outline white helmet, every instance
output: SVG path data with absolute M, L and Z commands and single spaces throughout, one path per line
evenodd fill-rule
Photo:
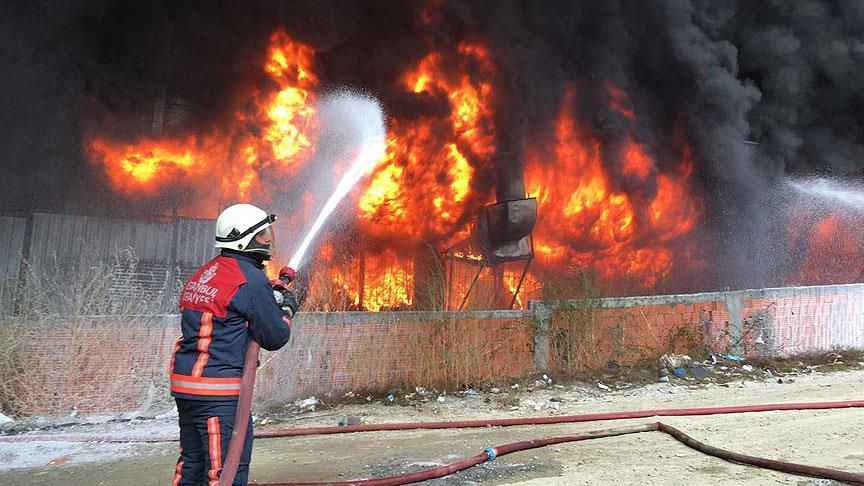
M 265 211 L 251 204 L 235 204 L 222 211 L 216 222 L 215 247 L 243 251 L 269 253 L 269 246 L 263 247 L 250 244 L 255 235 L 271 226 L 276 220 L 276 215 L 268 215 Z

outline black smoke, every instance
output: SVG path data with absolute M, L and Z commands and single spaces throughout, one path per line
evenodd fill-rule
M 92 210 L 94 193 L 100 206 L 133 208 L 141 205 L 111 194 L 82 154 L 81 141 L 89 129 L 112 130 L 115 137 L 132 139 L 152 132 L 154 106 L 160 100 L 183 105 L 184 118 L 170 129 L 179 132 L 217 126 L 235 111 L 246 92 L 265 83 L 260 68 L 270 34 L 279 27 L 314 48 L 324 86 L 349 86 L 377 94 L 390 114 L 404 118 L 448 113 L 446 99 L 394 89 L 405 69 L 431 50 L 454 53 L 461 41 L 488 46 L 500 71 L 495 78 L 499 153 L 491 161 L 472 161 L 485 177 L 477 177 L 478 191 L 508 193 L 523 170 L 525 141 L 543 142 L 554 137 L 554 123 L 568 89 L 575 89 L 579 119 L 601 143 L 607 170 L 617 188 L 649 201 L 657 187 L 633 183 L 622 172 L 622 149 L 631 136 L 648 148 L 662 172 L 680 160 L 682 141 L 694 151 L 696 189 L 703 199 L 707 213 L 689 245 L 698 245 L 712 260 L 705 275 L 691 275 L 686 287 L 708 288 L 770 284 L 774 254 L 783 246 L 772 220 L 774 186 L 788 174 L 861 178 L 864 153 L 864 6 L 859 0 L 651 0 L 517 1 L 513 0 L 439 1 L 226 1 L 154 2 L 11 0 L 0 6 L 0 73 L 0 162 L 9 187 L 0 194 L 0 207 L 9 210 L 55 209 Z M 623 90 L 638 118 L 630 120 L 609 106 L 609 86 Z M 158 210 L 160 201 L 150 201 L 147 210 Z

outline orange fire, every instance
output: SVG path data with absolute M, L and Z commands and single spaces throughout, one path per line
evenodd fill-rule
M 405 242 L 430 241 L 439 251 L 468 236 L 473 213 L 493 196 L 476 189 L 479 170 L 490 167 L 497 147 L 494 120 L 496 66 L 493 55 L 482 45 L 463 43 L 453 52 L 431 52 L 406 71 L 397 89 L 447 102 L 449 114 L 390 119 L 386 154 L 353 197 L 357 208 L 357 227 L 375 249 L 337 257 L 334 247 L 325 243 L 317 255 L 318 265 L 309 295 L 319 308 L 331 310 L 406 308 L 414 303 L 414 259 Z M 670 272 L 675 264 L 670 244 L 691 231 L 700 213 L 689 186 L 693 165 L 686 147 L 681 147 L 682 159 L 670 170 L 660 171 L 648 147 L 634 138 L 626 145 L 620 174 L 646 189 L 637 197 L 614 186 L 601 157 L 600 141 L 588 136 L 571 111 L 578 98 L 572 89 L 557 121 L 555 136 L 552 160 L 542 160 L 539 148 L 528 138 L 526 186 L 539 204 L 534 246 L 539 265 L 548 269 L 562 264 L 579 268 L 594 267 L 606 280 L 635 279 L 647 290 Z M 193 187 L 217 202 L 202 215 L 200 207 L 182 208 L 199 216 L 212 216 L 222 202 L 245 201 L 269 192 L 259 174 L 291 176 L 307 165 L 314 154 L 317 125 L 315 52 L 279 31 L 273 35 L 263 68 L 271 86 L 249 94 L 248 100 L 226 126 L 181 138 L 145 137 L 130 143 L 103 136 L 91 137 L 85 145 L 92 161 L 102 166 L 113 187 L 125 195 L 157 197 L 174 186 Z M 521 274 L 510 271 L 484 273 L 484 285 L 513 295 Z M 637 116 L 624 90 L 608 87 L 609 106 L 631 121 Z M 527 275 L 515 307 L 523 307 L 540 286 L 535 275 Z M 308 193 L 295 213 L 314 218 L 313 197 Z M 452 287 L 464 293 L 468 286 L 458 282 Z
M 806 226 L 811 217 L 802 208 L 801 213 L 792 217 L 793 225 L 790 229 L 789 240 L 790 248 L 797 249 L 800 262 L 791 283 L 801 285 L 818 285 L 852 283 L 860 281 L 864 273 L 864 245 L 859 229 L 864 223 L 864 218 L 856 214 L 845 214 L 839 210 L 820 219 L 812 228 Z
M 102 165 L 113 187 L 124 194 L 154 196 L 164 192 L 174 185 L 198 188 L 213 199 L 246 201 L 261 184 L 257 174 L 264 168 L 275 167 L 280 175 L 289 175 L 308 160 L 313 151 L 309 137 L 315 126 L 312 89 L 319 83 L 312 71 L 314 53 L 307 47 L 293 41 L 280 31 L 273 35 L 264 70 L 278 88 L 272 92 L 250 94 L 260 107 L 252 112 L 238 111 L 230 123 L 205 135 L 194 135 L 180 139 L 143 137 L 133 143 L 97 136 L 87 141 L 86 150 L 92 162 Z M 220 184 L 217 195 L 213 193 L 214 172 Z M 254 135 L 260 129 L 264 136 Z
M 473 80 L 467 73 L 469 65 L 489 75 L 494 69 L 488 51 L 478 45 L 462 44 L 458 50 L 460 75 L 444 69 L 445 59 L 438 53 L 432 53 L 423 58 L 404 78 L 404 88 L 411 92 L 445 96 L 452 112 L 448 118 L 425 117 L 405 123 L 398 120 L 391 120 L 387 153 L 359 201 L 360 216 L 372 233 L 402 235 L 451 242 L 467 234 L 467 222 L 463 217 L 472 195 L 470 188 L 476 166 L 486 163 L 495 150 L 491 108 L 488 103 L 492 88 L 488 82 Z
M 656 180 L 657 190 L 652 200 L 644 201 L 612 188 L 601 154 L 600 141 L 586 136 L 571 111 L 577 99 L 575 90 L 571 89 L 557 122 L 554 152 L 555 160 L 542 160 L 538 151 L 529 150 L 526 184 L 530 194 L 538 198 L 538 222 L 535 232 L 535 250 L 541 264 L 549 266 L 564 264 L 577 268 L 594 268 L 605 281 L 637 281 L 642 289 L 649 289 L 670 272 L 674 263 L 671 249 L 663 244 L 689 232 L 695 224 L 698 214 L 698 205 L 689 192 L 689 181 L 692 165 L 687 150 L 676 173 L 659 175 Z M 655 162 L 638 143 L 631 141 L 624 153 L 623 172 L 645 182 L 656 171 Z M 641 208 L 648 205 L 647 215 Z M 613 99 L 620 99 L 624 94 L 618 94 Z

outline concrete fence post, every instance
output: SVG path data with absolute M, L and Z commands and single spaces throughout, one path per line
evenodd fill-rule
M 736 291 L 726 292 L 722 294 L 729 314 L 729 351 L 735 354 L 741 353 L 741 341 L 743 337 L 743 324 L 744 318 L 743 314 L 745 297 L 744 292 Z
M 552 315 L 552 310 L 544 301 L 531 301 L 528 308 L 533 311 L 534 321 L 534 369 L 538 372 L 548 371 L 550 350 L 549 333 Z

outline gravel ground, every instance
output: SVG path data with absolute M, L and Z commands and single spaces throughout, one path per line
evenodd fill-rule
M 704 383 L 677 380 L 638 387 L 604 390 L 592 384 L 538 387 L 522 385 L 518 393 L 482 391 L 475 396 L 446 396 L 442 404 L 433 396 L 404 405 L 386 405 L 381 402 L 337 406 L 324 410 L 271 414 L 257 430 L 287 427 L 333 426 L 351 416 L 366 423 L 455 420 L 561 415 L 626 410 L 864 399 L 864 365 L 855 369 L 825 373 L 816 370 L 777 382 L 779 377 Z M 653 432 L 553 446 L 504 456 L 492 462 L 427 484 L 553 485 L 562 484 L 791 484 L 798 485 L 833 484 L 827 481 L 791 475 L 725 462 L 689 449 L 663 433 Z M 253 481 L 326 481 L 376 477 L 414 471 L 476 455 L 486 447 L 523 440 L 652 422 L 649 418 L 596 423 L 454 430 L 424 430 L 256 440 L 254 451 L 252 477 Z M 777 412 L 695 417 L 667 417 L 662 420 L 711 445 L 757 456 L 864 473 L 864 409 Z M 177 443 L 141 444 L 110 444 L 43 441 L 0 445 L 0 484 L 32 485 L 152 485 L 169 483 L 176 459 Z M 130 420 L 47 428 L 33 433 L 90 433 L 161 434 L 177 431 L 171 415 L 149 420 Z

